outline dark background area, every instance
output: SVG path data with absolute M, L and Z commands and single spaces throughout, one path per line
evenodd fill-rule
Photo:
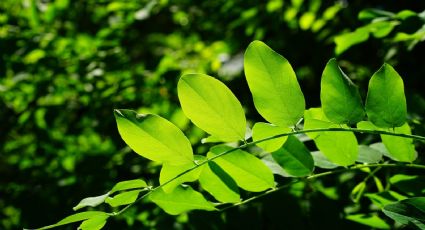
M 72 213 L 72 208 L 84 197 L 99 195 L 107 191 L 118 181 L 145 177 L 153 185 L 158 184 L 159 167 L 131 151 L 119 137 L 112 109 L 125 108 L 158 114 L 172 121 L 182 129 L 199 151 L 203 151 L 198 142 L 206 135 L 187 120 L 180 110 L 176 92 L 177 81 L 183 73 L 202 72 L 217 77 L 228 85 L 242 103 L 251 122 L 263 120 L 255 111 L 243 73 L 243 52 L 252 40 L 261 40 L 288 59 L 296 72 L 307 102 L 307 108 L 320 106 L 320 77 L 327 60 L 336 56 L 342 68 L 359 87 L 364 100 L 369 78 L 385 62 L 391 63 L 404 79 L 408 103 L 409 119 L 414 134 L 425 135 L 423 120 L 425 112 L 425 71 L 423 34 L 414 45 L 415 40 L 397 41 L 397 33 L 414 34 L 425 25 L 425 15 L 398 21 L 397 27 L 385 37 L 372 37 L 336 55 L 334 38 L 371 22 L 358 19 L 359 11 L 370 8 L 394 12 L 409 10 L 419 13 L 425 10 L 424 1 L 309 1 L 297 0 L 287 1 L 271 0 L 267 1 L 223 0 L 212 1 L 166 0 L 120 1 L 68 0 L 1 0 L 0 5 L 0 229 L 8 230 L 42 226 L 53 223 Z M 221 213 L 196 211 L 178 216 L 170 216 L 151 203 L 141 203 L 120 216 L 109 221 L 106 229 L 349 229 L 371 229 L 343 218 L 351 209 L 367 212 L 368 203 L 354 204 L 350 199 L 350 191 L 364 175 L 360 173 L 350 173 L 310 183 L 300 183 L 287 189 L 246 205 Z M 392 170 L 383 170 L 381 174 L 384 179 Z M 419 156 L 424 147 L 418 147 Z M 76 229 L 69 226 L 62 229 Z

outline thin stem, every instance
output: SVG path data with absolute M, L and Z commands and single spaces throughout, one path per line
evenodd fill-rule
M 276 135 L 255 141 L 250 142 L 246 142 L 238 147 L 225 151 L 197 164 L 191 168 L 188 169 L 162 184 L 152 189 L 140 197 L 134 202 L 128 205 L 119 211 L 110 214 L 114 216 L 122 213 L 132 206 L 137 202 L 143 199 L 158 189 L 159 189 L 170 183 L 180 177 L 214 160 L 237 150 L 246 148 L 253 145 L 270 140 L 292 135 L 301 134 L 320 132 L 349 132 L 364 133 L 395 136 L 406 138 L 413 139 L 425 142 L 425 137 L 416 135 L 396 133 L 380 130 L 374 130 L 351 128 L 322 128 L 318 129 L 296 130 L 289 133 L 284 133 Z M 330 171 L 320 174 L 316 174 L 306 178 L 311 179 L 318 175 L 334 174 L 335 171 Z M 388 166 L 383 165 L 384 168 Z M 391 165 L 390 163 L 385 165 Z M 420 166 L 419 164 L 415 166 Z M 342 169 L 343 171 L 347 169 Z
M 376 168 L 367 178 L 372 174 L 377 173 L 375 172 L 384 167 L 400 167 L 420 169 L 425 170 L 425 165 L 408 164 L 383 163 L 385 164 L 370 164 L 356 165 L 351 167 L 329 171 L 312 175 L 303 179 L 307 181 L 309 180 L 313 180 L 318 178 L 336 174 L 350 171 L 357 170 L 364 168 Z M 286 184 L 282 185 L 275 188 L 270 189 L 263 193 L 256 196 L 251 197 L 242 201 L 223 208 L 216 211 L 224 211 L 230 208 L 236 207 L 247 203 L 262 197 L 269 194 L 279 191 L 301 181 L 302 180 L 298 179 Z

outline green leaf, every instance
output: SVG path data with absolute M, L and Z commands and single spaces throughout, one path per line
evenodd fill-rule
M 330 161 L 322 152 L 318 151 L 312 151 L 311 154 L 313 158 L 315 166 L 320 168 L 329 169 L 337 168 L 338 166 Z
M 279 126 L 286 127 L 293 126 L 302 118 L 305 107 L 305 103 L 304 96 L 298 83 L 295 73 L 288 61 L 261 41 L 253 41 L 248 47 L 245 53 L 244 60 L 244 66 L 246 78 L 251 92 L 253 96 L 254 104 L 258 112 L 269 122 Z
M 113 197 L 108 197 L 105 201 L 106 204 L 107 202 L 110 206 L 115 207 L 132 203 L 136 200 L 139 194 L 142 190 L 134 190 L 130 191 L 124 192 L 118 194 Z
M 282 148 L 272 153 L 272 155 L 276 162 L 290 175 L 297 177 L 301 177 L 310 175 L 313 171 L 314 166 L 314 162 L 309 150 L 305 146 L 305 145 L 294 136 L 289 136 L 288 139 Z
M 314 141 L 318 149 L 332 162 L 338 165 L 343 166 L 354 164 L 358 157 L 358 145 L 357 140 L 354 134 L 350 132 L 324 131 L 325 132 L 311 133 L 307 133 Z M 320 108 L 313 108 L 305 111 L 305 118 L 304 129 L 310 129 L 339 127 L 341 126 L 333 124 L 327 120 Z
M 369 37 L 369 32 L 367 28 L 361 27 L 352 32 L 346 33 L 336 36 L 335 37 L 334 41 L 336 45 L 335 52 L 338 56 L 339 55 L 349 49 L 350 47 L 363 42 L 367 40 Z
M 214 78 L 204 74 L 188 74 L 182 76 L 178 83 L 178 96 L 183 110 L 186 116 L 197 126 L 213 136 L 224 141 L 229 142 L 241 140 L 244 140 L 246 127 L 246 120 L 243 109 L 239 101 L 225 84 Z
M 182 165 L 173 165 L 163 164 L 160 174 L 160 183 L 161 185 L 170 180 L 172 181 L 162 187 L 165 193 L 169 193 L 173 191 L 176 187 L 183 183 L 188 182 L 196 181 L 199 177 L 202 169 L 205 165 L 200 166 L 193 170 L 173 180 L 172 179 L 187 170 L 196 166 L 197 165 L 193 162 Z M 195 158 L 196 160 L 201 161 L 205 160 L 205 156 L 196 155 Z
M 375 149 L 365 145 L 359 145 L 359 154 L 357 160 L 357 162 L 366 163 L 377 163 L 382 160 L 383 155 L 382 152 L 379 151 Z
M 371 200 L 373 204 L 380 208 L 381 208 L 385 207 L 383 206 L 408 198 L 404 196 L 393 191 L 384 191 L 386 192 L 374 193 L 369 193 L 365 194 L 365 197 L 367 197 Z
M 148 187 L 148 186 L 144 180 L 140 179 L 133 179 L 135 180 L 130 180 L 118 182 L 112 189 L 109 193 L 111 194 L 117 191 L 127 190 L 131 189 L 142 188 Z
M 122 138 L 131 149 L 142 156 L 154 161 L 176 165 L 188 163 L 193 161 L 193 156 L 191 144 L 182 131 L 169 121 L 159 116 L 152 114 L 146 114 L 142 115 L 130 110 L 115 110 L 115 116 L 119 132 Z
M 377 126 L 383 128 L 390 128 L 402 126 L 405 123 L 407 115 L 406 102 L 404 91 L 404 86 L 403 81 L 399 74 L 395 71 L 393 67 L 388 64 L 384 64 L 372 77 L 369 82 L 369 87 L 366 102 L 366 112 L 370 121 Z
M 207 166 L 203 170 L 199 178 L 199 181 L 202 187 L 209 193 L 217 200 L 224 203 L 236 203 L 240 201 L 239 190 L 235 181 L 222 169 L 214 162 L 209 162 Z
M 36 229 L 39 230 L 50 229 L 56 227 L 68 224 L 85 220 L 96 217 L 97 218 L 104 217 L 108 218 L 108 214 L 104 212 L 96 211 L 85 211 L 87 212 L 82 212 L 71 215 L 63 219 L 57 223 L 52 225 L 47 226 L 40 228 Z
M 237 149 L 237 150 L 218 158 L 214 160 L 220 167 L 234 179 L 238 186 L 248 191 L 259 192 L 266 190 L 266 189 L 274 187 L 274 178 L 272 173 L 268 167 L 259 159 L 252 155 L 244 151 Z M 225 145 L 219 145 L 211 148 L 207 156 L 209 158 L 213 157 L 219 154 L 232 149 L 233 148 Z
M 425 178 L 424 176 L 412 175 L 408 175 L 399 174 L 392 176 L 389 181 L 392 185 L 393 186 L 397 188 L 398 190 L 403 192 L 410 196 L 416 196 L 425 195 Z
M 82 222 L 78 229 L 85 230 L 99 230 L 103 228 L 103 227 L 106 223 L 109 216 L 98 216 L 89 219 Z
M 363 181 L 362 181 L 355 186 L 351 192 L 350 196 L 354 203 L 358 203 L 361 198 L 362 197 L 364 192 L 366 188 L 366 183 Z
M 398 161 L 407 162 L 413 162 L 417 157 L 417 153 L 412 139 L 382 134 L 381 133 L 381 138 L 385 148 L 380 147 L 382 152 L 387 156 L 394 160 Z M 406 123 L 400 127 L 397 127 L 393 129 L 388 129 L 380 128 L 368 121 L 362 121 L 357 124 L 358 129 L 379 130 L 388 131 L 396 133 L 407 134 L 411 134 L 410 126 Z M 376 150 L 377 146 L 374 147 Z
M 73 209 L 75 211 L 82 208 L 87 207 L 95 207 L 103 203 L 110 193 L 106 193 L 106 194 L 94 197 L 90 197 L 82 199 Z
M 420 229 L 425 229 L 425 197 L 416 197 L 408 199 L 396 203 L 387 205 L 383 208 L 383 212 L 388 216 L 394 220 L 402 224 L 412 224 L 416 226 Z
M 365 225 L 369 226 L 373 228 L 382 229 L 390 229 L 390 226 L 375 213 L 371 214 L 355 214 L 346 216 L 346 219 Z
M 169 214 L 173 215 L 177 215 L 188 211 L 197 209 L 210 211 L 215 210 L 214 206 L 204 198 L 202 194 L 194 190 L 190 187 L 184 188 L 181 186 L 179 186 L 170 193 L 166 193 L 161 189 L 156 190 L 149 196 L 150 200 L 156 204 Z
M 257 141 L 266 138 L 274 136 L 280 134 L 292 132 L 290 128 L 282 127 L 274 126 L 276 125 L 261 122 L 257 122 L 253 127 L 252 131 L 252 135 L 253 141 Z M 282 147 L 283 143 L 284 144 L 288 137 L 284 136 L 279 138 L 269 140 L 258 143 L 256 145 L 261 148 L 267 152 L 272 152 L 277 150 Z
M 360 95 L 358 89 L 350 79 L 345 74 L 338 65 L 336 59 L 331 59 L 327 64 L 322 75 L 320 97 L 323 111 L 327 118 L 331 121 L 338 124 L 353 124 L 362 120 L 365 114 Z

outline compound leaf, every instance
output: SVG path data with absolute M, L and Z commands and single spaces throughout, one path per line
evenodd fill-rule
M 287 133 L 291 132 L 291 129 L 286 127 L 282 127 L 276 126 L 272 124 L 260 122 L 257 122 L 253 127 L 252 131 L 252 135 L 253 141 L 257 141 L 266 138 L 274 136 L 280 134 Z M 283 143 L 284 144 L 288 137 L 284 136 L 279 138 L 269 140 L 258 143 L 256 145 L 261 148 L 267 152 L 272 152 L 277 150 L 282 147 Z

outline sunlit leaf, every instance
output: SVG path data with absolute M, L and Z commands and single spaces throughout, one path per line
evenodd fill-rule
M 252 155 L 244 151 L 240 150 L 237 150 L 218 158 L 214 160 L 220 167 L 234 179 L 238 186 L 248 191 L 259 192 L 274 187 L 274 178 L 272 173 L 268 167 L 259 159 Z M 213 157 L 223 152 L 228 151 L 233 148 L 225 145 L 220 145 L 212 147 L 207 156 L 209 158 Z
M 339 67 L 337 63 L 336 59 L 331 59 L 327 64 L 323 72 L 321 82 L 321 91 L 320 95 L 323 112 L 330 121 L 340 124 L 353 124 L 362 120 L 365 114 L 360 95 L 358 89 Z
M 213 136 L 224 141 L 229 142 L 241 140 L 244 140 L 246 127 L 246 121 L 243 109 L 240 103 L 227 86 L 218 80 L 205 74 L 188 74 L 181 77 L 178 83 L 178 96 L 183 110 L 186 116 L 197 126 Z
M 63 219 L 57 223 L 52 225 L 47 226 L 37 229 L 40 230 L 49 229 L 64 225 L 68 224 L 85 220 L 93 218 L 100 218 L 104 217 L 107 218 L 108 216 L 108 214 L 104 212 L 96 211 L 85 211 L 87 212 L 82 212 L 71 215 Z
M 199 178 L 199 181 L 202 187 L 216 199 L 221 202 L 226 203 L 235 203 L 240 201 L 239 190 L 235 181 L 222 169 L 214 162 L 209 162 L 202 172 Z
M 384 64 L 372 77 L 369 82 L 369 87 L 366 102 L 366 110 L 369 120 L 378 127 L 386 128 L 390 128 L 402 126 L 405 122 L 407 117 L 406 100 L 404 93 L 404 86 L 403 81 L 398 73 L 394 69 L 393 67 L 388 64 Z
M 118 182 L 111 190 L 110 193 L 111 194 L 117 191 L 127 190 L 131 189 L 142 188 L 148 187 L 148 186 L 144 180 L 140 179 L 133 179 L 135 180 L 130 180 Z
M 292 132 L 290 128 L 283 127 L 279 127 L 271 124 L 261 122 L 257 122 L 253 127 L 252 131 L 252 135 L 253 141 L 257 141 L 266 138 L 274 136 L 280 134 Z M 263 149 L 267 152 L 272 152 L 278 150 L 284 144 L 288 137 L 284 136 L 279 138 L 273 139 L 258 143 L 256 145 Z
M 258 112 L 269 122 L 278 126 L 287 127 L 295 125 L 303 115 L 305 104 L 304 96 L 298 83 L 295 73 L 288 61 L 261 41 L 253 41 L 248 47 L 245 53 L 244 60 L 244 66 L 246 78 L 251 92 L 253 96 L 254 104 Z
M 107 202 L 110 206 L 115 207 L 132 203 L 136 200 L 139 194 L 142 190 L 133 190 L 124 192 L 118 194 L 113 197 L 108 197 L 105 201 L 106 204 Z
M 373 214 L 354 214 L 346 216 L 346 219 L 365 225 L 369 226 L 373 228 L 382 229 L 389 229 L 390 227 L 388 224 L 375 213 Z
M 102 203 L 103 203 L 110 193 L 106 193 L 106 194 L 94 197 L 90 197 L 82 199 L 73 209 L 75 211 L 82 208 L 87 207 L 95 207 Z
M 138 154 L 151 160 L 175 165 L 188 163 L 193 161 L 193 156 L 191 144 L 184 134 L 174 124 L 159 116 L 151 114 L 137 114 L 136 112 L 129 110 L 114 110 L 119 132 L 124 141 Z
M 103 227 L 106 223 L 109 216 L 97 216 L 84 221 L 81 224 L 78 228 L 78 229 L 85 230 L 99 230 L 103 228 Z
M 194 190 L 190 187 L 183 188 L 182 186 L 179 186 L 170 193 L 166 193 L 161 189 L 156 190 L 149 196 L 150 200 L 156 204 L 169 214 L 173 215 L 177 215 L 188 211 L 197 209 L 210 211 L 215 210 L 214 206 L 204 198 L 202 194 Z

